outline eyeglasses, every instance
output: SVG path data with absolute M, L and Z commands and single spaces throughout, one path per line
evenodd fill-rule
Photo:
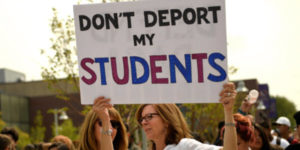
M 110 122 L 113 128 L 117 129 L 118 128 L 121 126 L 120 122 L 115 120 L 110 120 Z M 99 118 L 97 121 L 98 121 L 99 126 L 102 126 L 102 122 Z
M 160 115 L 157 113 L 150 113 L 148 114 L 147 114 L 143 117 L 142 117 L 138 120 L 141 125 L 142 123 L 143 119 L 144 120 L 148 122 L 149 121 L 153 118 L 154 115 Z

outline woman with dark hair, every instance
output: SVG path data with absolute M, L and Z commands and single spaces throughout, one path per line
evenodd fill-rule
M 0 134 L 0 150 L 14 150 L 13 143 L 10 137 L 6 135 L 2 134 Z
M 254 136 L 255 138 L 250 143 L 251 150 L 271 150 L 271 148 L 268 138 L 263 129 L 259 124 L 253 124 L 255 130 L 254 131 Z

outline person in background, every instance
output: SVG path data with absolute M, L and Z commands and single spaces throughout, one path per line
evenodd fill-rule
M 58 142 L 56 142 L 52 143 L 49 147 L 48 150 L 70 150 L 67 144 Z
M 282 116 L 278 118 L 274 124 L 275 125 L 278 132 L 278 136 L 283 138 L 287 140 L 290 144 L 294 144 L 298 142 L 292 137 L 288 135 L 290 135 L 290 131 L 289 130 L 291 126 L 290 120 L 286 117 Z
M 54 137 L 51 141 L 53 143 L 63 143 L 67 145 L 69 149 L 70 150 L 75 150 L 75 148 L 73 144 L 71 139 L 63 135 L 58 135 Z
M 127 150 L 128 144 L 126 130 L 125 126 L 119 113 L 116 109 L 114 109 L 110 103 L 110 99 L 102 97 L 97 97 L 94 102 L 93 109 L 88 112 L 82 125 L 80 133 L 79 150 Z
M 247 99 L 248 96 L 246 96 L 243 100 L 240 107 L 239 106 L 238 113 L 239 113 L 245 116 L 249 115 L 251 109 L 253 105 L 253 104 L 250 103 Z
M 1 134 L 4 134 L 10 136 L 13 141 L 13 147 L 16 147 L 19 137 L 19 135 L 17 131 L 15 131 L 17 130 L 11 127 L 6 127 L 1 130 Z
M 13 142 L 9 136 L 8 135 L 0 134 L 0 150 L 15 150 L 13 146 Z
M 218 124 L 218 134 L 216 139 L 214 143 L 214 145 L 221 146 L 223 145 L 223 137 L 221 137 L 222 133 L 221 134 L 222 129 L 224 126 L 224 121 L 220 121 Z
M 300 150 L 300 144 L 292 144 L 288 146 L 285 150 Z
M 253 141 L 254 136 L 254 132 L 253 127 L 249 118 L 239 113 L 235 113 L 237 114 L 234 114 L 234 119 L 236 128 L 237 136 L 237 142 L 238 150 L 249 150 L 250 148 L 250 143 L 252 139 Z M 226 132 L 226 129 L 225 130 Z
M 263 128 L 263 130 L 267 136 L 268 139 L 273 149 L 277 146 L 278 146 L 283 149 L 284 149 L 289 146 L 289 142 L 283 138 L 277 137 L 276 135 L 272 135 L 271 132 L 271 124 L 269 120 L 263 120 L 265 121 L 258 124 Z
M 139 123 L 142 127 L 146 134 L 148 140 L 150 140 L 149 149 L 152 150 L 196 150 L 200 149 L 213 150 L 218 150 L 223 148 L 213 145 L 204 144 L 193 139 L 191 137 L 190 131 L 186 122 L 181 112 L 178 107 L 174 104 L 142 104 L 138 109 L 136 113 L 136 118 Z M 233 107 L 236 95 L 235 87 L 233 83 L 226 83 L 224 87 L 220 94 L 220 102 L 223 104 L 225 116 L 225 124 L 224 145 L 223 150 L 237 150 L 237 142 L 236 131 L 234 123 L 233 114 Z
M 24 148 L 24 150 L 37 150 L 35 147 L 35 145 L 31 144 L 27 144 Z
M 297 138 L 298 136 L 297 140 L 299 144 L 300 142 L 300 111 L 299 111 L 295 113 L 293 117 L 294 117 L 295 120 L 297 125 L 296 128 Z
M 270 142 L 269 141 L 266 134 L 265 133 L 263 129 L 260 125 L 255 123 L 256 124 L 253 124 L 255 130 L 254 131 L 254 138 L 255 136 L 254 140 L 251 140 L 250 144 L 251 150 L 271 150 Z
M 194 139 L 202 143 L 206 142 L 205 141 L 201 136 L 200 134 L 196 132 L 192 132 L 191 134 L 193 138 Z

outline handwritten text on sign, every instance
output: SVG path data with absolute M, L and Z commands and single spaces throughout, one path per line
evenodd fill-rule
M 102 95 L 111 98 L 113 103 L 121 104 L 136 103 L 183 103 L 218 102 L 218 94 L 227 77 L 226 43 L 225 18 L 224 1 L 216 0 L 206 0 L 202 1 L 196 0 L 181 1 L 175 0 L 166 0 L 164 1 L 133 2 L 104 4 L 84 5 L 74 6 L 74 13 L 79 63 L 81 95 L 82 103 L 87 104 L 92 103 L 96 97 Z

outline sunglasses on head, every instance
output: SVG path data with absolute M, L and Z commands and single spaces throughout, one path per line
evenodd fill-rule
M 113 128 L 117 129 L 118 128 L 121 126 L 120 122 L 115 120 L 110 120 L 110 122 Z M 102 126 L 102 122 L 100 119 L 98 121 L 97 119 L 99 126 Z

